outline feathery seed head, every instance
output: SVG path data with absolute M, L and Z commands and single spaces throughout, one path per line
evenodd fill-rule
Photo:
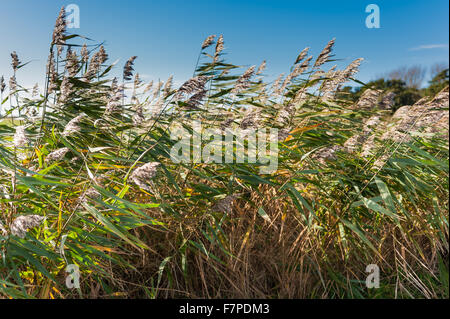
M 202 45 L 202 50 L 210 46 L 214 43 L 214 38 L 215 40 L 216 35 L 211 35 L 207 37 L 204 41 Z
M 12 61 L 11 65 L 12 65 L 14 71 L 16 71 L 19 65 L 20 65 L 20 61 L 16 52 L 17 51 L 15 51 L 11 53 Z
M 33 88 L 32 91 L 32 97 L 35 97 L 39 95 L 39 88 L 38 83 L 36 83 Z
M 138 107 L 132 117 L 133 124 L 136 126 L 138 126 L 142 124 L 145 120 L 145 117 L 143 113 L 143 109 L 140 105 L 140 107 Z
M 380 108 L 385 110 L 387 109 L 391 109 L 395 103 L 395 99 L 396 95 L 395 93 L 391 91 L 392 92 L 388 92 L 382 96 L 379 106 Z
M 307 47 L 301 51 L 296 60 L 294 64 L 296 64 L 303 60 L 306 56 L 307 55 L 310 48 L 308 47 Z
M 177 93 L 177 97 L 179 97 L 183 94 L 190 95 L 188 94 L 196 93 L 196 92 L 204 90 L 205 85 L 207 81 L 210 78 L 207 76 L 197 76 L 192 78 L 187 81 L 179 88 Z
M 166 96 L 168 96 L 172 88 L 173 78 L 172 74 L 167 80 L 165 84 L 163 89 L 165 97 Z
M 73 92 L 73 84 L 70 82 L 68 77 L 66 75 L 61 82 L 60 91 L 59 101 L 63 103 L 67 101 L 69 97 Z
M 52 40 L 52 45 L 58 45 L 58 55 L 62 54 L 63 47 L 61 46 L 65 44 L 65 34 L 67 25 L 66 18 L 66 12 L 64 6 L 63 6 L 60 11 L 59 15 L 56 21 L 53 33 Z
M 16 77 L 15 76 L 11 76 L 13 77 L 10 77 L 9 84 L 9 88 L 11 92 L 16 91 L 17 87 Z
M 53 53 L 52 51 L 49 55 L 47 65 L 47 73 L 49 82 L 48 91 L 50 93 L 54 91 L 57 87 L 57 80 L 58 76 L 56 72 L 56 68 L 55 66 L 56 62 L 55 62 Z
M 343 150 L 342 146 L 338 145 L 331 145 L 333 146 L 328 146 L 317 151 L 312 155 L 312 158 L 316 160 L 323 165 L 326 165 L 326 161 L 334 161 L 338 158 L 336 153 Z
M 281 73 L 274 82 L 271 88 L 272 91 L 274 95 L 280 95 L 280 85 L 282 80 L 284 76 L 284 73 Z
M 112 91 L 107 103 L 105 113 L 107 114 L 111 114 L 115 112 L 119 111 L 122 104 L 122 101 L 124 97 L 124 86 L 122 85 L 117 86 L 117 82 L 113 82 L 112 87 L 113 91 Z M 113 87 L 114 84 L 114 89 Z
M 229 195 L 225 197 L 225 198 L 218 201 L 212 206 L 212 210 L 224 213 L 230 213 L 232 209 L 232 206 L 235 200 L 239 197 L 237 194 L 232 194 L 234 195 Z
M 368 89 L 362 93 L 362 94 L 356 105 L 357 108 L 372 108 L 376 107 L 378 103 L 378 99 L 379 99 L 382 93 L 382 90 Z
M 66 62 L 65 67 L 70 77 L 75 77 L 78 72 L 79 65 L 78 62 L 79 62 L 78 59 L 76 52 L 73 51 L 69 48 L 67 51 L 66 58 Z
M 253 129 L 257 128 L 258 124 L 260 120 L 260 116 L 259 112 L 254 109 L 255 108 L 250 108 L 246 113 L 240 124 L 240 128 L 244 130 L 248 129 L 249 128 L 253 128 Z
M 114 77 L 112 81 L 111 80 L 111 85 L 110 87 L 112 91 L 113 91 L 117 90 L 118 86 L 118 81 L 117 77 Z
M 123 70 L 123 79 L 126 80 L 131 80 L 132 74 L 132 73 L 134 70 L 133 68 L 134 62 L 137 57 L 138 56 L 132 56 L 126 63 Z
M 328 59 L 333 47 L 335 42 L 335 38 L 331 39 L 326 46 L 319 55 L 314 64 L 314 67 L 318 67 L 324 64 Z
M 158 82 L 154 89 L 153 90 L 153 99 L 157 99 L 155 98 L 159 95 L 162 85 L 164 84 L 160 81 L 158 81 Z
M 293 79 L 294 78 L 302 74 L 308 69 L 310 61 L 311 61 L 312 57 L 313 56 L 309 56 L 308 58 L 301 63 L 296 65 L 294 69 L 291 74 L 292 74 Z
M 352 75 L 356 74 L 359 70 L 359 67 L 361 63 L 364 59 L 363 58 L 359 58 L 355 60 L 350 64 L 347 67 L 344 71 L 343 76 L 344 74 L 345 79 L 349 79 Z
M 139 86 L 142 82 L 140 79 L 139 73 L 136 73 L 134 80 L 134 89 L 138 88 Z
M 144 93 L 146 93 L 152 89 L 153 85 L 153 81 L 152 81 L 148 83 L 144 90 Z
M 62 134 L 64 136 L 69 136 L 73 134 L 81 131 L 81 126 L 80 128 L 79 124 L 81 121 L 86 115 L 87 114 L 83 113 L 74 118 L 66 125 Z
M 324 93 L 323 97 L 326 99 L 334 98 L 336 92 L 341 86 L 344 83 L 354 75 L 358 70 L 360 63 L 364 59 L 360 58 L 355 60 L 350 64 L 342 71 L 334 71 L 334 69 L 330 70 L 328 74 L 329 79 L 324 83 L 322 90 Z
M 45 218 L 43 216 L 37 215 L 21 215 L 23 216 L 18 216 L 12 223 L 10 229 L 12 234 L 16 236 L 21 238 L 25 238 L 26 234 L 27 233 L 29 229 L 39 226 Z
M 97 75 L 100 69 L 103 57 L 99 50 L 92 56 L 92 57 L 90 62 L 88 68 L 87 72 L 84 75 L 83 80 L 88 82 L 89 81 L 95 76 Z
M 255 66 L 252 66 L 246 70 L 243 75 L 240 76 L 236 82 L 234 87 L 231 91 L 231 94 L 237 94 L 243 91 L 249 87 L 250 85 L 250 80 L 253 75 L 255 71 Z
M 203 89 L 194 94 L 190 97 L 187 103 L 190 107 L 198 107 L 202 102 L 205 97 L 206 97 L 207 91 L 206 89 Z
M 215 49 L 214 59 L 214 63 L 217 62 L 219 56 L 221 52 L 224 48 L 224 42 L 223 35 L 220 35 L 217 41 Z
M 52 152 L 46 157 L 46 161 L 49 162 L 58 161 L 62 159 L 67 153 L 69 150 L 69 148 L 65 147 L 56 150 Z
M 29 141 L 28 140 L 25 133 L 25 126 L 17 126 L 15 129 L 15 133 L 13 139 L 13 145 L 18 148 L 23 148 L 27 146 Z
M 83 44 L 83 45 L 80 52 L 81 57 L 83 62 L 86 63 L 89 61 L 89 54 L 87 49 L 87 45 L 85 44 Z
M 256 73 L 255 74 L 255 75 L 259 75 L 260 74 L 265 70 L 266 66 L 266 60 L 264 60 L 258 68 Z
M 6 85 L 4 78 L 4 77 L 3 75 L 0 79 L 0 92 L 3 93 L 5 91 Z
M 100 48 L 98 52 L 99 62 L 100 64 L 104 64 L 107 60 L 108 59 L 108 55 L 105 50 L 103 45 L 101 46 L 100 47 Z
M 157 169 L 160 165 L 160 163 L 158 162 L 150 162 L 134 170 L 132 174 L 130 175 L 130 179 L 137 185 L 143 189 L 148 190 L 146 191 L 151 191 L 150 186 L 149 188 L 148 182 L 155 177 L 157 173 Z

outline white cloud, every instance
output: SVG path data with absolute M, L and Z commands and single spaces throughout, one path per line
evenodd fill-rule
M 417 47 L 411 48 L 410 51 L 417 51 L 421 50 L 438 49 L 447 48 L 450 46 L 447 44 L 430 44 L 428 45 L 421 45 Z

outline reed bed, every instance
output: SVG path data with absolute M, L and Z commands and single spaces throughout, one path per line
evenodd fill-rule
M 143 83 L 134 69 L 138 57 L 133 56 L 124 64 L 122 78 L 111 78 L 111 72 L 120 66 L 110 64 L 106 49 L 79 36 L 67 34 L 63 8 L 53 32 L 44 87 L 25 88 L 20 85 L 21 72 L 26 72 L 26 64 L 15 51 L 12 55 L 12 76 L 0 82 L 3 116 L 0 125 L 0 298 L 448 298 L 448 135 L 426 133 L 416 122 L 390 136 L 383 136 L 393 119 L 390 109 L 378 107 L 372 92 L 356 103 L 340 98 L 336 94 L 344 83 L 355 79 L 362 59 L 357 59 L 341 71 L 332 66 L 334 38 L 315 59 L 307 49 L 301 50 L 290 70 L 271 83 L 264 80 L 265 61 L 245 68 L 225 61 L 225 38 L 211 35 L 202 44 L 194 76 L 179 87 L 174 87 L 172 77 L 162 83 Z M 278 168 L 274 173 L 260 174 L 261 163 L 175 163 L 169 155 L 176 142 L 170 135 L 170 128 L 179 124 L 192 133 L 192 120 L 201 121 L 203 128 L 222 131 L 228 128 L 248 129 L 269 127 L 278 129 Z M 380 267 L 380 288 L 366 288 L 366 266 L 374 263 Z M 66 286 L 67 265 L 78 265 L 80 272 L 80 287 L 73 289 Z M 448 91 L 447 87 L 436 98 L 437 107 L 448 111 Z

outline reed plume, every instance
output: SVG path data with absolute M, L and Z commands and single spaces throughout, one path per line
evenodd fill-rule
M 149 162 L 151 163 L 147 163 L 140 167 L 134 170 L 132 174 L 130 176 L 130 180 L 131 180 L 137 185 L 143 189 L 151 192 L 151 188 L 149 186 L 149 181 L 155 177 L 157 173 L 157 169 L 160 165 L 160 163 L 158 162 Z
M 348 65 L 346 69 L 344 71 L 343 76 L 345 80 L 349 79 L 355 74 L 359 71 L 359 67 L 361 63 L 364 59 L 362 58 L 358 58 Z
M 189 95 L 197 92 L 200 91 L 204 90 L 205 85 L 207 81 L 210 78 L 207 76 L 197 76 L 192 78 L 187 81 L 178 89 L 177 94 L 178 97 L 183 94 Z
M 187 103 L 190 107 L 198 107 L 202 102 L 206 96 L 207 94 L 207 90 L 205 89 L 201 89 L 201 90 L 194 94 L 190 97 Z
M 282 79 L 283 81 L 284 73 L 283 73 L 279 75 L 272 85 L 271 89 L 272 93 L 276 96 L 280 95 L 280 86 Z
M 328 59 L 333 47 L 335 42 L 335 38 L 331 39 L 326 46 L 319 55 L 314 64 L 314 67 L 318 67 L 324 64 Z
M 17 51 L 13 51 L 11 54 L 12 62 L 11 64 L 14 71 L 17 71 L 19 64 L 20 66 L 20 61 L 16 52 Z
M 235 201 L 239 196 L 234 194 L 233 195 L 229 195 L 222 199 L 218 201 L 212 206 L 212 210 L 215 211 L 225 213 L 231 213 L 232 207 L 232 206 Z
M 87 49 L 87 45 L 85 44 L 83 44 L 83 45 L 80 52 L 81 58 L 84 63 L 87 63 L 89 60 L 89 54 Z
M 61 82 L 60 91 L 59 101 L 63 103 L 67 101 L 70 95 L 72 94 L 73 90 L 73 84 L 72 84 L 67 76 L 65 76 Z
M 52 51 L 49 55 L 47 65 L 48 85 L 48 93 L 52 93 L 57 87 L 57 80 L 58 76 L 56 72 L 55 62 L 53 53 Z
M 148 92 L 152 89 L 153 85 L 153 81 L 150 81 L 146 86 L 143 93 L 147 93 Z
M 265 70 L 266 66 L 266 60 L 264 60 L 260 65 L 257 70 L 255 74 L 255 75 L 259 75 L 260 74 Z
M 250 80 L 253 75 L 255 71 L 255 66 L 251 66 L 239 77 L 230 93 L 233 94 L 237 94 L 247 89 L 250 85 Z
M 15 133 L 13 139 L 13 145 L 18 148 L 24 148 L 28 146 L 29 141 L 26 135 L 25 128 L 25 126 L 21 125 L 22 126 L 17 126 L 15 129 Z
M 23 215 L 16 218 L 15 218 L 11 225 L 10 229 L 12 234 L 16 236 L 24 239 L 29 229 L 39 226 L 43 221 L 45 217 L 38 215 Z
M 135 112 L 132 117 L 133 124 L 136 126 L 138 126 L 142 124 L 145 120 L 145 117 L 143 113 L 143 109 L 142 106 L 138 106 L 135 111 Z
M 143 82 L 140 80 L 140 76 L 139 73 L 136 73 L 135 77 L 134 78 L 134 89 L 137 89 L 140 85 Z
M 65 127 L 63 131 L 62 135 L 67 137 L 75 133 L 77 133 L 81 131 L 81 127 L 79 125 L 80 121 L 87 115 L 83 113 L 79 115 L 71 120 Z
M 59 161 L 69 152 L 69 148 L 65 147 L 56 150 L 52 152 L 46 157 L 46 161 L 49 162 Z
M 88 68 L 87 72 L 84 74 L 83 79 L 84 81 L 89 82 L 93 77 L 97 75 L 100 69 L 102 62 L 103 57 L 99 50 L 92 56 L 92 57 L 90 62 Z
M 111 114 L 115 112 L 119 111 L 122 104 L 122 101 L 124 97 L 124 87 L 123 85 L 117 86 L 116 82 L 113 81 L 112 85 L 113 89 L 107 102 L 105 113 L 107 115 Z
M 39 95 L 39 88 L 38 83 L 36 83 L 33 88 L 32 91 L 32 97 L 35 97 Z
M 104 64 L 108 59 L 108 55 L 105 50 L 104 45 L 100 46 L 98 53 L 98 58 L 100 65 Z
M 173 76 L 171 74 L 167 80 L 165 84 L 163 90 L 165 98 L 166 97 L 170 94 L 172 87 L 173 80 Z
M 135 59 L 138 57 L 136 56 L 132 56 L 126 63 L 123 70 L 123 79 L 127 81 L 130 80 L 131 80 L 134 69 L 133 67 Z
M 216 35 L 211 35 L 207 37 L 202 44 L 202 50 L 210 46 L 214 43 L 214 38 L 215 40 Z
M 294 64 L 296 64 L 302 61 L 306 56 L 307 55 L 310 48 L 309 47 L 305 47 L 307 48 L 303 49 L 297 57 L 297 58 Z
M 154 88 L 152 93 L 153 97 L 153 99 L 156 99 L 158 96 L 160 91 L 163 84 L 161 81 L 158 81 L 157 85 Z
M 242 120 L 241 119 L 240 128 L 244 130 L 245 130 L 249 128 L 257 128 L 258 124 L 260 120 L 260 115 L 258 111 L 254 108 L 250 108 L 246 113 L 246 114 Z
M 4 78 L 4 77 L 3 75 L 0 79 L 0 92 L 3 93 L 5 91 L 6 85 Z
M 63 6 L 60 11 L 59 15 L 56 21 L 53 33 L 52 40 L 52 45 L 57 45 L 58 49 L 58 55 L 62 54 L 63 46 L 66 43 L 65 38 L 65 34 L 67 25 L 66 18 L 66 12 L 64 6 Z
M 17 83 L 16 78 L 15 76 L 11 76 L 9 82 L 9 86 L 10 92 L 13 92 L 17 90 Z
M 79 63 L 78 58 L 76 52 L 72 51 L 70 48 L 67 50 L 66 57 L 66 62 L 65 67 L 70 77 L 75 77 L 78 72 L 79 67 Z
M 218 39 L 216 44 L 214 57 L 213 61 L 215 64 L 218 60 L 220 53 L 223 51 L 224 47 L 224 42 L 223 35 L 220 35 Z

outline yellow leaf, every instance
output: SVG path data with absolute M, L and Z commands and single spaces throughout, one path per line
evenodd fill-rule
M 297 128 L 290 132 L 290 134 L 293 134 L 305 132 L 313 129 L 323 124 L 323 123 L 324 122 L 313 125 L 299 128 Z

